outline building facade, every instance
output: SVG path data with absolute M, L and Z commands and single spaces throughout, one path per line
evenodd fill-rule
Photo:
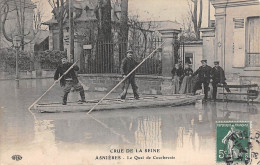
M 215 41 L 211 43 L 214 44 L 214 54 L 207 54 L 207 57 L 220 61 L 220 65 L 224 68 L 227 74 L 238 75 L 240 79 L 251 79 L 252 83 L 255 81 L 260 82 L 260 0 L 212 0 L 211 2 L 215 9 L 215 19 L 216 23 L 214 40 Z M 206 32 L 210 34 L 210 30 Z

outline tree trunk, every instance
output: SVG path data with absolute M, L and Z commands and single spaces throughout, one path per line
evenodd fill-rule
M 25 46 L 25 0 L 23 2 L 23 8 L 21 4 L 20 5 L 20 10 L 21 24 L 21 49 L 24 50 Z
M 59 47 L 60 51 L 64 51 L 64 45 L 63 38 L 64 40 L 63 25 L 64 27 L 63 18 L 63 14 L 65 9 L 64 8 L 64 0 L 61 0 L 60 3 L 60 7 L 59 11 L 60 10 L 58 14 L 59 15 L 58 19 L 59 29 Z
M 194 3 L 193 11 L 192 20 L 194 28 L 194 30 L 197 40 L 198 38 L 197 33 L 198 29 L 197 18 L 197 9 L 198 7 L 197 2 L 199 1 L 196 0 L 191 1 Z
M 99 30 L 100 30 L 100 38 L 101 40 L 110 41 L 111 39 L 112 32 L 111 29 L 112 29 L 111 24 L 111 4 L 110 0 L 103 0 L 103 6 L 101 8 L 102 11 L 101 12 L 102 16 L 101 14 L 101 26 Z
M 119 62 L 121 65 L 121 61 L 125 55 L 127 50 L 128 33 L 129 28 L 128 25 L 128 0 L 121 0 L 121 10 L 120 27 L 120 35 L 119 42 L 120 40 L 119 55 Z
M 198 24 L 196 33 L 197 39 L 200 39 L 200 33 L 199 29 L 201 28 L 202 20 L 202 19 L 203 5 L 202 0 L 200 0 L 200 10 Z

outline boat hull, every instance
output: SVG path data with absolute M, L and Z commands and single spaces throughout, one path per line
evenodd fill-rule
M 150 96 L 144 97 L 138 100 L 132 99 L 131 98 L 127 100 L 123 101 L 119 99 L 109 99 L 105 100 L 97 106 L 95 107 L 94 111 L 108 110 L 121 109 L 126 109 L 147 108 L 163 107 L 168 106 L 177 106 L 193 104 L 198 100 L 202 99 L 202 95 L 191 96 L 189 95 L 181 95 L 167 96 L 157 95 L 155 96 Z M 42 113 L 43 112 L 55 113 L 60 112 L 87 112 L 99 101 L 95 100 L 93 100 L 82 104 L 74 103 L 69 103 L 66 105 L 61 105 L 61 103 L 40 104 L 36 104 L 34 107 L 35 110 Z

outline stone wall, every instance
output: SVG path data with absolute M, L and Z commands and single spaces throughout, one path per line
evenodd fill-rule
M 79 78 L 79 79 L 84 85 L 84 89 L 91 92 L 96 91 L 108 92 L 117 84 L 122 80 L 122 76 L 117 74 L 81 74 Z M 136 75 L 136 82 L 139 89 L 138 89 L 140 93 L 145 94 L 164 94 L 169 91 L 167 91 L 167 89 L 171 84 L 171 78 L 169 77 L 141 75 Z M 122 88 L 123 84 L 122 84 L 113 92 L 122 92 Z M 127 92 L 132 93 L 132 91 L 131 86 Z

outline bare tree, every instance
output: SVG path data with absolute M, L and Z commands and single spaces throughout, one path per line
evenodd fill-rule
M 68 4 L 66 0 L 48 0 L 49 3 L 53 10 L 52 11 L 53 14 L 58 23 L 59 31 L 59 49 L 62 51 L 64 51 L 64 42 L 63 44 L 64 35 L 63 31 L 65 22 L 68 15 Z
M 137 15 L 134 16 L 130 17 L 129 18 L 128 22 L 129 26 L 129 37 L 130 35 L 129 41 L 129 45 L 135 52 L 137 54 L 141 57 L 139 58 L 144 58 L 146 55 L 148 48 L 148 39 L 149 35 L 152 36 L 153 31 L 150 29 L 154 26 L 152 21 L 148 21 L 144 22 L 139 20 L 139 16 Z
M 36 15 L 32 16 L 34 17 L 36 22 L 33 22 L 35 28 L 34 29 L 29 27 L 29 29 L 26 29 L 27 25 L 26 24 L 27 19 L 31 19 L 27 17 L 26 16 L 26 10 L 30 9 L 29 8 L 26 4 L 25 0 L 14 0 L 10 1 L 6 0 L 2 3 L 4 3 L 3 7 L 4 13 L 3 12 L 2 28 L 1 26 L 5 39 L 6 37 L 6 40 L 13 43 L 13 34 L 18 34 L 21 38 L 21 46 L 22 50 L 24 50 L 24 46 L 29 43 L 31 43 L 34 39 L 39 29 L 41 22 L 41 16 L 39 12 Z M 14 32 L 10 32 L 11 34 L 8 33 L 5 25 L 8 19 L 8 15 L 11 13 L 14 13 L 17 23 L 17 27 Z M 11 9 L 9 3 L 13 3 L 13 7 Z M 25 38 L 30 38 L 29 41 L 25 41 Z
M 201 28 L 202 20 L 203 4 L 202 0 L 199 0 L 200 3 L 199 6 L 198 6 L 198 0 L 192 0 L 190 1 L 194 4 L 193 5 L 189 3 L 189 0 L 188 2 L 189 8 L 189 12 L 191 19 L 191 20 L 193 24 L 194 32 L 196 36 L 196 39 L 200 39 L 200 33 L 199 29 Z M 198 14 L 198 7 L 199 7 L 200 11 L 199 12 L 199 17 Z
M 193 40 L 197 40 L 196 37 L 193 27 L 193 24 L 191 18 L 189 14 L 185 15 L 183 15 L 182 18 L 182 24 L 181 22 L 182 27 L 182 31 L 180 37 L 181 40 L 184 41 L 189 40 L 189 41 Z
M 119 39 L 121 43 L 121 46 L 119 48 L 119 60 L 121 63 L 121 59 L 122 60 L 127 48 L 128 34 L 129 29 L 128 24 L 128 0 L 121 0 L 121 9 L 120 26 L 120 31 L 119 35 L 120 33 Z

